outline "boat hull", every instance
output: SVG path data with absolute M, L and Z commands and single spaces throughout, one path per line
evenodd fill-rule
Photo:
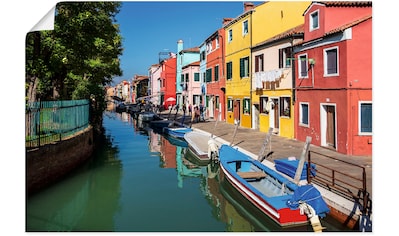
M 181 127 L 177 128 L 173 128 L 165 127 L 163 130 L 164 133 L 173 137 L 177 138 L 184 139 L 184 135 L 188 132 L 191 132 L 192 130 L 191 128 Z
M 290 208 L 286 203 L 292 198 L 294 191 L 299 187 L 275 171 L 265 166 L 258 161 L 251 158 L 231 147 L 226 145 L 222 145 L 219 152 L 220 167 L 224 176 L 231 184 L 235 188 L 250 202 L 262 212 L 282 227 L 288 227 L 292 226 L 305 225 L 310 223 L 306 214 L 301 214 L 300 208 L 294 209 Z M 263 173 L 262 176 L 263 181 L 262 184 L 267 183 L 267 187 L 260 189 L 259 184 L 257 188 L 254 182 L 261 183 L 260 178 L 256 177 L 242 177 L 244 173 L 240 172 L 238 166 L 242 169 L 249 167 L 260 170 L 255 172 L 248 173 L 252 171 L 245 172 L 245 174 Z M 281 186 L 277 185 L 277 181 Z M 275 181 L 276 184 L 271 183 Z

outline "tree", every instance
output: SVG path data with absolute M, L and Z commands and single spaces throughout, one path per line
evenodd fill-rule
M 98 109 L 102 112 L 105 107 L 103 87 L 111 82 L 113 77 L 121 75 L 119 57 L 122 53 L 122 39 L 115 16 L 120 11 L 121 2 L 62 2 L 57 4 L 54 25 L 54 30 L 28 33 L 26 39 L 26 92 L 28 101 L 36 101 L 37 99 L 48 100 L 91 99 L 96 99 Z

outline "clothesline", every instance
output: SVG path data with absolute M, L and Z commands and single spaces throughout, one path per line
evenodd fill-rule
M 283 69 L 279 69 L 275 70 L 258 72 L 255 73 L 255 87 L 258 88 L 262 88 L 262 82 L 273 82 L 279 79 L 283 74 Z

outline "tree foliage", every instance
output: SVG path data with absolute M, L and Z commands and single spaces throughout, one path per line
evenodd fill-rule
M 120 11 L 121 2 L 62 2 L 57 4 L 54 25 L 54 30 L 28 33 L 26 39 L 26 83 L 27 99 L 32 102 L 38 99 L 49 100 L 90 99 L 95 98 L 97 102 L 104 102 L 104 85 L 109 84 L 114 76 L 120 76 L 122 72 L 120 66 L 119 57 L 122 53 L 122 38 L 114 16 Z M 103 104 L 100 108 L 105 108 Z

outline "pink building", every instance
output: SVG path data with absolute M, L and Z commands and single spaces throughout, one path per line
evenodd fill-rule
M 195 101 L 198 101 L 200 96 L 201 96 L 201 85 L 199 69 L 200 64 L 199 61 L 196 61 L 182 67 L 181 77 L 185 79 L 184 80 L 182 87 L 183 91 L 182 93 L 183 97 L 183 104 L 180 105 L 186 104 L 184 105 L 188 106 L 189 104 L 194 105 L 200 105 Z M 188 107 L 186 107 L 187 109 L 186 110 L 188 111 Z
M 304 13 L 305 21 L 304 41 L 294 47 L 295 57 L 295 88 L 294 92 L 295 116 L 295 135 L 297 140 L 305 141 L 307 135 L 312 137 L 312 144 L 333 149 L 340 153 L 351 155 L 372 155 L 372 2 L 313 2 Z

